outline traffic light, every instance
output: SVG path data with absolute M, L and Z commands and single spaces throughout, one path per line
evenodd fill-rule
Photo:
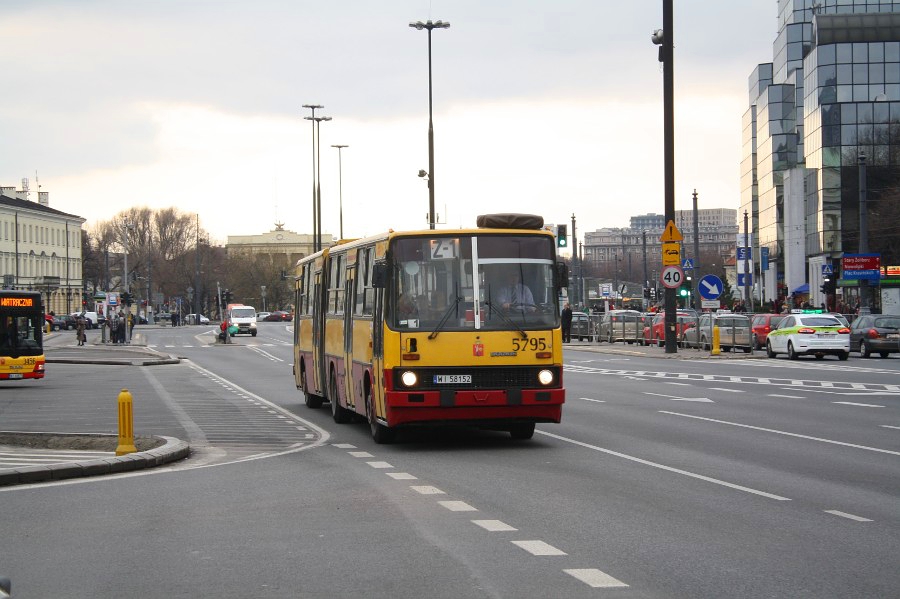
M 229 304 L 233 302 L 233 295 L 231 291 L 227 289 L 223 292 L 224 298 L 224 303 L 225 305 Z
M 567 247 L 567 225 L 563 224 L 559 224 L 557 227 L 557 243 L 558 247 L 563 248 Z
M 682 297 L 690 297 L 692 290 L 692 279 L 689 277 L 685 277 L 683 284 L 679 288 L 678 295 Z
M 122 295 L 122 302 L 129 308 L 132 304 L 133 300 L 132 295 L 128 292 L 123 292 Z
M 824 282 L 820 288 L 823 294 L 828 295 L 835 295 L 837 286 L 835 277 L 833 275 L 829 277 L 824 279 Z

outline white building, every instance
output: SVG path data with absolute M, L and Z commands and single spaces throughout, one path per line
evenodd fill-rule
M 69 313 L 81 308 L 83 283 L 82 276 L 82 254 L 81 241 L 84 218 L 49 208 L 49 196 L 47 192 L 38 192 L 38 202 L 28 200 L 28 190 L 18 191 L 13 187 L 0 187 L 0 270 L 3 274 L 3 288 L 41 291 L 44 296 L 45 310 L 57 313 Z

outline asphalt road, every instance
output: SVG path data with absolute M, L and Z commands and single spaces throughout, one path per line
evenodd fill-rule
M 212 346 L 212 327 L 148 328 L 145 335 L 150 348 L 184 358 L 179 364 L 151 366 L 52 364 L 44 381 L 0 389 L 0 429 L 115 432 L 115 396 L 124 385 L 135 395 L 135 432 L 179 437 L 196 449 L 189 460 L 143 472 L 0 489 L 0 575 L 12 578 L 14 597 L 90 596 L 95 597 L 537 597 L 892 597 L 900 588 L 900 358 L 863 360 L 854 355 L 849 362 L 731 357 L 727 360 L 663 359 L 632 353 L 596 353 L 597 344 L 569 348 L 566 353 L 567 402 L 562 425 L 541 425 L 531 442 L 512 441 L 507 434 L 472 430 L 412 430 L 391 446 L 374 445 L 364 423 L 334 424 L 327 409 L 307 410 L 292 382 L 289 327 L 262 322 L 258 338 L 238 337 L 234 346 Z M 63 335 L 47 344 L 68 344 Z

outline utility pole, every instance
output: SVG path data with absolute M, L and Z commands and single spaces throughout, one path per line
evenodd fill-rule
M 701 306 L 701 300 L 699 292 L 700 255 L 699 246 L 699 226 L 698 203 L 698 195 L 696 189 L 693 192 L 693 210 L 694 250 L 694 265 L 693 272 L 694 276 L 693 297 L 695 310 L 700 314 Z
M 647 231 L 643 229 L 642 234 L 643 265 L 643 275 L 644 285 L 642 291 L 644 299 L 642 303 L 645 309 L 649 307 L 649 290 L 650 288 L 648 276 L 647 251 Z
M 867 254 L 869 250 L 868 243 L 867 202 L 867 185 L 866 158 L 864 154 L 860 154 L 858 158 L 859 174 L 859 254 Z M 869 283 L 868 279 L 863 278 L 859 280 L 859 315 L 867 315 L 871 313 Z
M 579 297 L 579 279 L 580 271 L 576 230 L 576 217 L 574 213 L 571 216 L 571 234 L 570 239 L 572 240 L 571 244 L 573 249 L 572 258 L 572 266 L 574 277 L 573 276 L 574 281 L 572 298 L 577 305 L 580 302 Z
M 745 209 L 744 216 L 744 243 L 745 247 L 744 264 L 744 303 L 745 311 L 753 311 L 750 295 L 749 276 L 750 250 L 751 246 L 748 229 L 748 213 Z

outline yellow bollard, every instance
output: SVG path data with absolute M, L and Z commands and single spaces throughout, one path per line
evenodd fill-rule
M 711 355 L 720 355 L 720 329 L 717 325 L 713 327 L 712 338 Z
M 130 453 L 137 452 L 134 442 L 133 423 L 133 397 L 127 389 L 122 389 L 118 396 L 118 416 L 119 422 L 118 445 L 116 449 L 116 455 L 119 456 Z

